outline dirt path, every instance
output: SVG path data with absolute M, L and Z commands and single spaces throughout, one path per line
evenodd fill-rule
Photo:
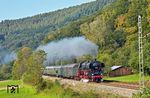
M 61 82 L 60 83 L 63 85 L 65 85 L 75 90 L 80 92 L 83 91 L 91 91 L 91 90 L 95 92 L 100 94 L 103 93 L 110 93 L 122 96 L 128 98 L 132 98 L 132 95 L 138 93 L 138 87 L 136 87 L 137 85 L 122 84 L 124 83 L 117 84 L 116 82 L 108 83 L 84 83 L 80 81 L 77 81 L 69 79 L 64 79 L 55 77 L 43 76 L 43 78 L 49 80 L 53 81 L 57 80 Z

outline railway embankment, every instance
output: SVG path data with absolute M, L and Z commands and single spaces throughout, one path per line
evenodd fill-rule
M 123 97 L 124 98 L 132 98 L 133 94 L 135 94 L 139 92 L 136 87 L 136 89 L 132 88 L 127 88 L 129 87 L 128 86 L 130 87 L 130 85 L 127 86 L 127 87 L 125 86 L 119 86 L 120 84 L 119 82 L 118 86 L 116 86 L 116 82 L 114 86 L 112 85 L 108 85 L 108 83 L 86 83 L 79 81 L 72 80 L 70 79 L 66 79 L 54 77 L 47 76 L 43 76 L 44 79 L 54 81 L 58 80 L 60 83 L 66 87 L 68 87 L 74 90 L 79 92 L 83 92 L 92 91 L 99 94 L 107 93 L 118 95 Z M 131 86 L 133 86 L 132 84 Z

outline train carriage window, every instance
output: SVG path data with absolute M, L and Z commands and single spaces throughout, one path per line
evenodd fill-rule
M 79 62 L 79 67 L 77 68 L 81 69 L 82 68 L 82 64 L 84 62 L 81 62 L 80 64 Z
M 86 69 L 86 62 L 82 64 L 82 69 Z
M 86 69 L 89 69 L 90 68 L 90 64 L 91 63 L 87 62 L 86 67 Z

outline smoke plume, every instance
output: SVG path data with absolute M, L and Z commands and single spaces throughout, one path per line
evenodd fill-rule
M 10 52 L 5 49 L 2 49 L 0 46 L 0 65 L 5 64 L 7 64 L 16 59 L 16 53 L 14 52 Z
M 94 56 L 96 56 L 98 50 L 98 46 L 90 41 L 85 39 L 84 37 L 75 37 L 73 38 L 66 38 L 59 41 L 51 42 L 44 46 L 41 46 L 36 49 L 39 50 L 43 50 L 47 53 L 47 57 L 46 64 L 54 63 L 54 61 L 61 60 L 66 60 L 78 57 L 85 55 L 89 55 L 87 54 Z

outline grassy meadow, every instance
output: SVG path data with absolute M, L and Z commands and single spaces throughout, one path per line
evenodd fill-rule
M 6 81 L 1 81 L 0 84 L 0 94 L 1 98 L 41 98 L 40 94 L 38 97 L 36 94 L 36 89 L 35 88 L 28 85 L 23 84 L 21 80 L 8 80 Z M 20 86 L 19 89 L 19 93 L 11 94 L 13 93 L 7 93 L 6 88 L 7 85 L 19 85 Z M 42 98 L 48 98 L 48 96 L 43 96 L 42 94 Z
M 49 85 L 44 89 L 37 93 L 37 89 L 35 87 L 24 84 L 21 80 L 8 80 L 4 81 L 0 81 L 0 98 L 121 98 L 120 96 L 109 94 L 104 94 L 100 95 L 96 94 L 95 93 L 91 91 L 91 92 L 82 93 L 76 92 L 68 88 L 64 88 L 64 87 L 57 83 L 49 83 Z M 19 93 L 7 93 L 6 87 L 8 86 L 6 85 L 19 85 Z
M 21 80 L 9 80 L 5 81 L 1 81 L 0 84 L 0 97 L 3 98 L 71 98 L 71 97 L 73 94 L 74 93 L 70 90 L 71 91 L 67 90 L 69 91 L 64 91 L 64 89 L 58 85 L 52 85 L 54 86 L 50 89 L 46 89 L 39 93 L 37 93 L 37 91 L 35 87 L 24 84 Z M 11 84 L 14 85 L 15 85 L 15 84 L 20 86 L 19 91 L 19 93 L 14 93 L 16 94 L 11 93 L 7 93 L 6 88 L 6 87 L 9 83 L 10 86 Z
M 137 83 L 139 80 L 139 74 L 134 74 L 130 75 L 123 76 L 113 77 L 106 77 L 103 79 L 107 80 L 111 80 L 123 82 L 133 83 Z M 145 78 L 144 76 L 145 81 L 150 80 L 150 76 L 145 75 Z

